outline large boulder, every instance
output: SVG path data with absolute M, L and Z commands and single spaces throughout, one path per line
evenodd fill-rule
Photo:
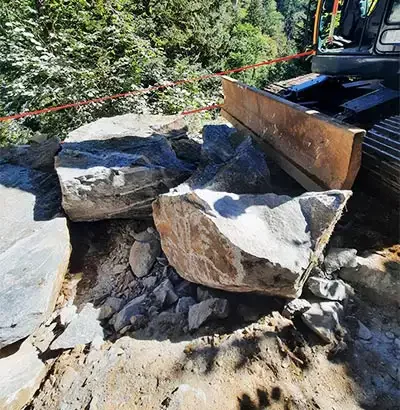
M 60 196 L 57 175 L 10 164 L 2 164 L 0 168 L 0 348 L 26 337 L 32 333 L 52 312 L 68 266 L 70 253 L 69 233 L 66 219 L 59 214 L 60 206 Z
M 105 118 L 77 129 L 65 140 L 61 151 L 56 159 L 56 170 L 61 184 L 63 208 L 73 221 L 88 221 L 115 218 L 142 218 L 151 216 L 151 203 L 157 196 L 182 182 L 190 176 L 194 167 L 178 159 L 167 137 L 181 131 L 182 124 L 173 117 L 124 115 L 119 117 Z
M 230 291 L 243 292 L 255 291 L 266 294 L 292 298 L 300 296 L 304 282 L 314 264 L 318 260 L 343 209 L 351 194 L 351 191 L 332 191 L 317 193 L 307 193 L 295 198 L 273 194 L 255 195 L 243 195 L 199 189 L 183 194 L 170 193 L 161 196 L 153 205 L 153 214 L 156 226 L 160 234 L 162 247 L 170 263 L 182 277 L 192 282 Z
M 192 282 L 229 291 L 246 292 L 252 291 L 292 298 L 298 297 L 311 269 L 320 256 L 341 213 L 350 195 L 351 191 L 332 191 L 321 193 L 307 193 L 294 198 L 288 196 L 271 193 L 270 174 L 264 155 L 254 144 L 250 137 L 240 141 L 235 138 L 234 129 L 226 126 L 205 127 L 201 166 L 190 179 L 168 193 L 160 196 L 153 204 L 153 217 L 161 238 L 161 245 L 170 263 L 182 277 Z

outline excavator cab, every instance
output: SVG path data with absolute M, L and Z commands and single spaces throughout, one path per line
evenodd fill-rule
M 312 72 L 333 75 L 344 75 L 348 76 L 355 75 L 364 79 L 373 78 L 385 79 L 398 84 L 397 80 L 399 75 L 400 57 L 400 0 L 318 0 L 314 29 L 314 45 L 316 49 L 316 55 L 313 59 L 312 66 Z

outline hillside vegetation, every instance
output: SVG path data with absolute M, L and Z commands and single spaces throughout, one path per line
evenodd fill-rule
M 306 29 L 307 0 L 153 0 L 2 0 L 0 6 L 0 116 L 132 90 L 160 83 L 236 67 L 290 54 L 304 48 L 308 33 Z M 96 118 L 130 112 L 141 113 L 177 113 L 184 109 L 200 107 L 221 100 L 220 80 L 213 79 L 166 90 L 48 114 L 0 124 L 0 145 L 24 142 L 39 135 L 58 135 L 63 137 L 67 131 Z M 257 86 L 299 73 L 300 62 L 270 66 L 237 74 L 241 80 Z

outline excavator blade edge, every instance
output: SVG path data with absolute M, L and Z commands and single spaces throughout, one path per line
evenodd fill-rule
M 311 110 L 272 94 L 244 84 L 229 77 L 223 77 L 224 104 L 221 114 L 240 131 L 253 137 L 260 145 L 267 155 L 306 189 L 312 191 L 317 191 L 333 189 L 351 189 L 361 164 L 362 141 L 366 130 L 351 127 L 333 119 L 315 110 Z

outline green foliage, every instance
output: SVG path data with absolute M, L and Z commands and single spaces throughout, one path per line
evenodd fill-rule
M 295 51 L 296 46 L 289 33 L 285 33 L 282 13 L 294 14 L 283 8 L 278 11 L 275 0 L 252 0 L 236 5 L 229 0 L 2 0 L 0 6 L 0 116 L 124 92 L 179 79 L 195 77 L 205 73 L 227 69 L 268 59 Z M 176 113 L 182 110 L 216 103 L 220 98 L 220 82 L 216 79 L 182 85 L 172 89 L 133 96 L 0 124 L 0 145 L 24 142 L 41 134 L 65 136 L 68 131 L 86 122 L 105 116 L 110 116 L 128 112 L 145 113 Z M 238 78 L 253 85 L 261 85 L 284 76 L 287 70 L 282 66 L 271 66 L 238 74 Z M 299 2 L 304 0 L 280 0 L 278 6 L 282 3 Z

